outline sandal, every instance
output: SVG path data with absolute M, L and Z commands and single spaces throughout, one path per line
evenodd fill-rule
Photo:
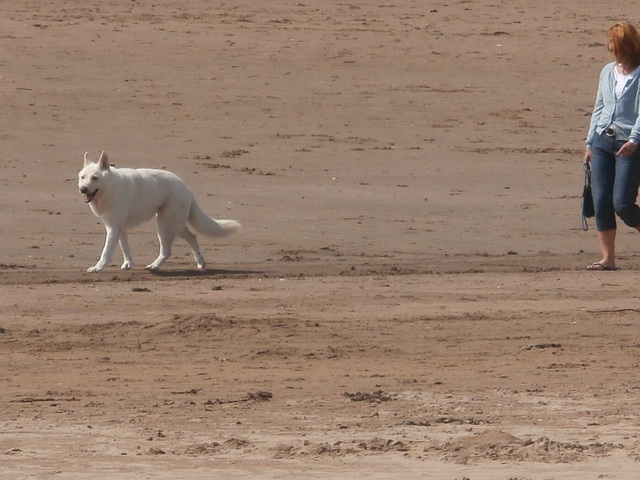
M 598 271 L 613 271 L 617 270 L 617 267 L 615 267 L 609 266 L 601 262 L 595 262 L 592 264 L 587 266 L 586 268 L 587 270 Z

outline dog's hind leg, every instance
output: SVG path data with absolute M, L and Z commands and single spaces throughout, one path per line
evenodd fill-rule
M 123 254 L 124 262 L 120 268 L 124 270 L 128 270 L 133 267 L 133 263 L 129 245 L 127 233 L 123 231 L 120 236 L 120 240 L 119 242 L 122 253 Z
M 160 243 L 160 252 L 157 258 L 150 264 L 144 267 L 149 270 L 154 271 L 158 270 L 168 259 L 171 255 L 171 246 L 176 235 L 168 232 L 163 232 L 159 231 L 158 236 Z
M 187 227 L 178 235 L 182 238 L 186 240 L 190 247 L 197 265 L 198 270 L 203 270 L 205 267 L 205 261 L 200 251 L 200 248 L 197 239 L 196 235 L 192 233 Z
M 179 219 L 176 218 L 176 212 L 172 212 L 165 210 L 161 210 L 157 215 L 157 232 L 160 244 L 160 251 L 158 257 L 150 264 L 146 266 L 146 269 L 153 271 L 157 270 L 171 257 L 171 247 L 174 240 L 179 231 L 185 228 L 186 221 L 184 221 L 180 224 L 178 223 Z

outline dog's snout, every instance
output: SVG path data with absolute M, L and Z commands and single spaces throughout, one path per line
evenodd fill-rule
M 80 188 L 80 193 L 84 194 L 88 193 L 88 188 L 84 186 Z

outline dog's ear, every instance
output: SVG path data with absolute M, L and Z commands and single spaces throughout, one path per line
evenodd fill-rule
M 84 165 L 85 167 L 91 162 L 88 159 L 88 153 L 90 152 L 85 152 L 84 155 Z
M 109 160 L 105 152 L 103 150 L 98 161 L 99 166 L 101 170 L 105 170 L 106 171 L 110 169 L 109 164 Z

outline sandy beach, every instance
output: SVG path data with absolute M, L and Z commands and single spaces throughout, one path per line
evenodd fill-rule
M 603 32 L 618 19 L 637 20 L 629 3 L 588 4 L 575 0 L 531 3 L 526 1 L 380 2 L 147 0 L 96 2 L 26 0 L 0 3 L 0 359 L 0 477 L 8 479 L 247 479 L 636 480 L 640 471 L 639 407 L 640 321 L 636 282 L 640 281 L 640 237 L 626 226 L 618 231 L 618 272 L 587 272 L 584 266 L 600 259 L 593 220 L 583 232 L 579 216 L 584 142 L 601 67 L 608 61 Z M 95 159 L 103 149 L 117 167 L 168 169 L 187 182 L 207 215 L 241 221 L 242 232 L 219 240 L 200 238 L 208 269 L 197 271 L 186 243 L 177 240 L 172 257 L 158 274 L 143 269 L 157 256 L 158 242 L 152 221 L 130 233 L 135 269 L 122 272 L 119 251 L 105 273 L 89 274 L 104 244 L 104 229 L 78 192 L 76 177 L 86 150 Z

